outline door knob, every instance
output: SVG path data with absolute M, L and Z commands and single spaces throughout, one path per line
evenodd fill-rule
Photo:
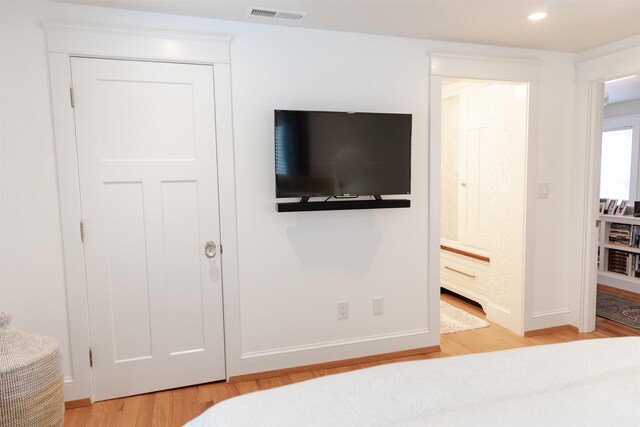
M 467 183 L 465 182 L 461 182 L 461 186 L 464 187 L 468 186 L 467 185 Z
M 212 241 L 207 241 L 205 245 L 205 255 L 210 259 L 214 258 L 215 257 L 217 253 L 217 249 L 216 244 Z

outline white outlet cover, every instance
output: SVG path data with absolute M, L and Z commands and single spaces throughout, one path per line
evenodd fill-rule
M 373 315 L 382 315 L 384 312 L 384 298 L 382 297 L 374 297 L 373 300 Z
M 347 301 L 338 301 L 337 306 L 337 319 L 340 320 L 344 320 L 349 318 L 349 302 Z

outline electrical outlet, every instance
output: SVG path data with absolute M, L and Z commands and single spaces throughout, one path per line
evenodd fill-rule
M 373 315 L 380 315 L 384 314 L 384 298 L 382 297 L 374 297 L 373 300 Z
M 349 302 L 347 301 L 338 301 L 337 306 L 337 319 L 340 320 L 348 319 L 349 317 Z

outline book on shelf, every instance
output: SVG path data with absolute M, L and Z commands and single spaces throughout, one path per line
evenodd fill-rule
M 598 271 L 603 272 L 609 272 L 620 276 L 620 280 L 628 279 L 636 283 L 640 282 L 640 225 L 635 221 L 630 221 L 626 218 L 617 220 L 610 217 L 603 219 L 605 226 L 604 232 L 600 236 L 600 240 L 597 257 Z
M 608 237 L 608 243 L 610 244 L 635 248 L 640 248 L 640 225 L 612 223 L 610 226 Z
M 610 248 L 607 265 L 607 271 L 625 275 L 636 278 L 640 278 L 640 254 L 633 253 L 612 249 Z
M 635 278 L 640 278 L 640 254 L 630 254 L 628 269 L 628 275 Z
M 630 271 L 630 266 L 632 262 L 630 260 L 630 253 L 620 250 L 610 249 L 608 256 L 607 269 L 608 271 L 620 274 L 629 275 Z
M 609 243 L 612 244 L 624 246 L 631 246 L 632 242 L 632 228 L 631 224 L 610 223 L 610 226 L 608 238 Z

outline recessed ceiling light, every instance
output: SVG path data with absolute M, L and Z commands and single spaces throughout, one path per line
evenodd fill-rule
M 532 21 L 537 21 L 546 18 L 547 14 L 546 12 L 536 12 L 529 15 L 528 14 L 528 19 Z

